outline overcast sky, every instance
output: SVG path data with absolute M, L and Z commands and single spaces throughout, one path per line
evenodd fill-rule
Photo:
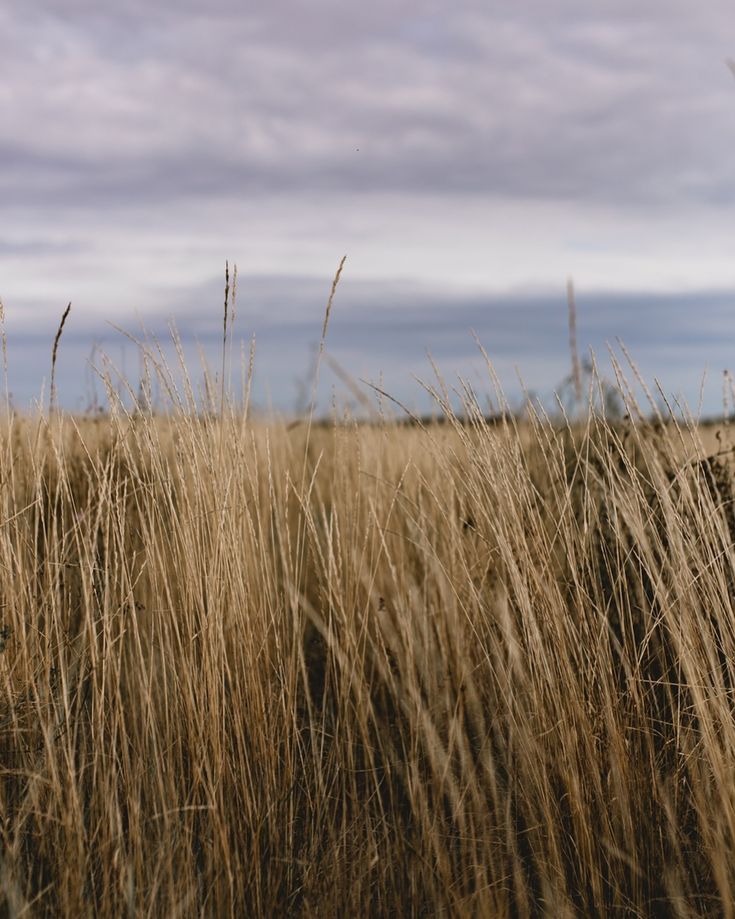
M 482 371 L 470 329 L 477 331 L 513 395 L 516 365 L 529 387 L 549 393 L 568 371 L 565 284 L 571 274 L 577 287 L 580 345 L 604 354 L 606 343 L 623 337 L 645 373 L 696 403 L 703 370 L 710 369 L 704 407 L 718 411 L 723 368 L 735 369 L 735 82 L 724 61 L 735 54 L 732 3 L 650 2 L 403 2 L 397 0 L 246 3 L 241 1 L 31 0 L 0 5 L 0 287 L 9 333 L 11 385 L 19 404 L 41 391 L 56 323 L 67 301 L 74 302 L 59 363 L 59 390 L 69 406 L 84 398 L 87 358 L 95 339 L 134 376 L 137 367 L 108 321 L 135 330 L 141 322 L 161 336 L 171 316 L 187 342 L 197 338 L 213 357 L 220 332 L 224 259 L 239 265 L 236 337 L 257 336 L 256 398 L 288 410 L 296 403 L 337 263 L 349 256 L 335 303 L 327 348 L 351 374 L 386 383 L 401 400 L 418 399 L 411 374 L 428 377 L 427 348 L 450 379 L 457 370 L 482 387 Z

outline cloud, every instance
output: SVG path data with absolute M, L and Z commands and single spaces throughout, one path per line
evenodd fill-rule
M 735 139 L 735 89 L 723 63 L 728 51 L 722 36 L 731 11 L 719 2 L 702 11 L 680 2 L 643 11 L 635 4 L 532 3 L 517 7 L 466 2 L 451 6 L 378 2 L 360 9 L 326 1 L 308 7 L 284 1 L 253 10 L 231 2 L 159 4 L 152 10 L 132 1 L 101 12 L 98 4 L 66 1 L 4 11 L 7 45 L 4 142 L 0 146 L 0 191 L 5 201 L 45 205 L 118 206 L 145 201 L 158 205 L 182 199 L 325 191 L 435 193 L 612 203 L 641 208 L 689 201 L 732 202 L 735 189 L 729 154 Z
M 164 0 L 152 5 L 140 1 L 40 0 L 0 9 L 4 78 L 0 83 L 4 127 L 0 141 L 0 293 L 6 303 L 17 393 L 35 393 L 48 364 L 47 347 L 66 301 L 75 302 L 58 383 L 75 392 L 93 338 L 111 339 L 103 317 L 131 327 L 136 309 L 163 335 L 166 315 L 176 314 L 185 335 L 215 352 L 222 278 L 207 280 L 227 256 L 241 263 L 242 329 L 259 337 L 259 390 L 288 405 L 294 380 L 307 366 L 334 267 L 345 250 L 350 256 L 328 340 L 337 358 L 372 379 L 382 370 L 403 393 L 410 374 L 426 370 L 426 347 L 452 371 L 479 367 L 469 331 L 473 327 L 512 380 L 516 362 L 534 387 L 550 387 L 567 372 L 564 279 L 570 271 L 580 283 L 580 338 L 600 351 L 618 334 L 639 354 L 646 369 L 691 383 L 705 362 L 726 366 L 734 275 L 729 243 L 735 180 L 730 156 L 735 143 L 735 85 L 723 61 L 733 55 L 730 4 L 720 0 L 696 7 L 686 0 L 641 4 L 632 0 L 534 0 L 521 4 L 386 0 L 357 5 L 328 0 L 244 5 L 236 0 Z

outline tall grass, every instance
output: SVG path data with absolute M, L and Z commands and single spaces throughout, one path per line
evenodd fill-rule
M 0 817 L 0 882 L 7 915 L 321 916 L 733 915 L 735 899 L 735 625 L 728 453 L 713 459 L 695 424 L 651 423 L 629 403 L 629 420 L 613 423 L 594 411 L 572 427 L 531 412 L 526 420 L 487 424 L 469 393 L 461 420 L 438 395 L 448 424 L 400 426 L 391 422 L 293 426 L 250 419 L 230 406 L 217 417 L 199 412 L 155 354 L 148 356 L 173 404 L 168 415 L 126 408 L 109 384 L 110 413 L 92 420 L 54 414 L 7 418 L 0 453 Z

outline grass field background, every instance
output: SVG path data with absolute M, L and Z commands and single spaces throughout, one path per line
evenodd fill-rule
M 468 388 L 459 414 L 438 380 L 435 422 L 400 422 L 379 401 L 372 422 L 261 419 L 229 400 L 221 378 L 206 381 L 201 394 L 150 356 L 169 408 L 155 412 L 136 392 L 121 400 L 110 382 L 108 410 L 89 418 L 62 414 L 52 406 L 32 417 L 6 412 L 0 454 L 0 883 L 7 915 L 433 916 L 732 915 L 735 898 L 735 720 L 735 585 L 730 426 L 705 427 L 637 405 L 621 374 L 616 389 L 622 413 L 605 417 L 607 384 L 591 375 L 588 410 L 549 418 L 529 405 L 522 418 L 501 411 L 489 421 Z

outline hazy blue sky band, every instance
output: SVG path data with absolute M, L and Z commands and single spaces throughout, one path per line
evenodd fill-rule
M 507 298 L 448 298 L 416 288 L 347 281 L 338 293 L 327 337 L 327 351 L 357 379 L 383 380 L 398 397 L 428 407 L 412 377 L 431 378 L 429 353 L 453 385 L 460 374 L 471 380 L 479 392 L 490 391 L 491 383 L 473 335 L 478 336 L 512 397 L 517 399 L 518 373 L 528 386 L 548 399 L 569 373 L 567 314 L 564 293 L 518 295 Z M 691 402 L 697 397 L 703 372 L 709 375 L 706 410 L 715 414 L 721 406 L 722 370 L 732 366 L 731 342 L 735 337 L 735 292 L 701 291 L 679 296 L 592 293 L 578 296 L 578 336 L 585 356 L 592 354 L 609 375 L 609 349 L 621 356 L 617 338 L 628 345 L 639 368 L 649 380 L 658 379 Z M 255 277 L 240 290 L 241 304 L 233 329 L 235 361 L 256 337 L 255 403 L 292 409 L 311 366 L 320 331 L 325 283 L 306 278 Z M 147 342 L 155 354 L 157 341 L 175 365 L 170 332 L 172 323 L 185 341 L 195 380 L 199 377 L 199 348 L 216 372 L 221 356 L 221 318 L 214 305 L 221 291 L 221 278 L 214 278 L 197 290 L 182 293 L 171 316 L 153 315 L 143 329 L 131 321 L 126 330 Z M 101 366 L 103 352 L 134 381 L 140 369 L 139 354 L 126 338 L 101 319 L 78 320 L 72 315 L 64 332 L 57 371 L 67 406 L 78 407 L 90 378 L 89 361 Z M 11 388 L 20 402 L 38 394 L 48 373 L 54 323 L 34 324 L 15 318 L 8 323 Z M 326 368 L 323 376 L 322 405 L 329 403 L 329 388 L 339 382 Z M 207 312 L 200 307 L 207 300 L 213 305 Z

